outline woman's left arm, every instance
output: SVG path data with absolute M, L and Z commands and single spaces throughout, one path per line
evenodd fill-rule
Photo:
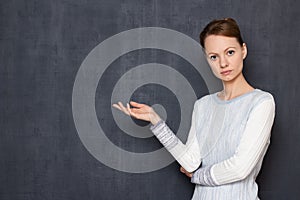
M 275 113 L 275 104 L 273 98 L 265 100 L 255 107 L 252 111 L 247 122 L 245 130 L 238 147 L 233 156 L 228 159 L 216 164 L 202 168 L 200 168 L 192 174 L 191 182 L 202 185 L 216 186 L 230 183 L 245 179 L 249 175 L 260 159 L 264 156 L 268 146 L 270 142 L 270 137 L 271 129 L 273 124 Z

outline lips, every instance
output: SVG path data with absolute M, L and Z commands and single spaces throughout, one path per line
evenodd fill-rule
M 233 71 L 231 70 L 225 70 L 227 71 L 222 71 L 221 74 L 224 75 L 228 75 Z

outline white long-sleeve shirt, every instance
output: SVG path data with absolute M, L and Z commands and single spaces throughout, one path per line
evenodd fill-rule
M 187 171 L 194 172 L 191 181 L 196 184 L 193 199 L 213 200 L 218 199 L 227 200 L 251 200 L 258 199 L 257 195 L 258 191 L 255 179 L 261 167 L 262 161 L 270 141 L 271 128 L 273 124 L 275 112 L 275 103 L 272 94 L 256 89 L 250 92 L 228 101 L 223 101 L 218 98 L 217 93 L 203 97 L 195 102 L 191 123 L 191 126 L 187 142 L 183 144 L 162 120 L 156 125 L 150 128 L 164 146 Z

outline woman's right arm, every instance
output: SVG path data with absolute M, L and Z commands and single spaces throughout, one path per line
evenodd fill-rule
M 152 123 L 151 129 L 154 134 L 158 139 L 164 146 L 186 171 L 191 172 L 195 171 L 199 167 L 201 163 L 201 157 L 198 143 L 196 134 L 195 123 L 195 113 L 196 103 L 195 103 L 191 122 L 191 126 L 186 144 L 183 144 L 173 132 L 159 116 L 151 107 L 145 104 L 141 104 L 134 102 L 130 102 L 126 107 L 120 102 L 117 104 L 113 104 L 113 106 L 128 115 L 143 120 L 148 121 Z M 131 109 L 130 105 L 133 106 Z
M 196 134 L 195 121 L 195 105 L 194 108 L 191 122 L 191 126 L 186 144 L 183 144 L 179 139 L 167 125 L 163 120 L 161 120 L 150 128 L 151 130 L 158 139 L 163 145 L 171 154 L 186 171 L 191 172 L 195 171 L 200 165 L 201 163 L 201 156 Z

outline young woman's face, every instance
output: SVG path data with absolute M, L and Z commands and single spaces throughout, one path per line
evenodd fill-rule
M 228 82 L 232 81 L 239 76 L 242 75 L 243 61 L 247 54 L 247 49 L 245 44 L 241 47 L 236 38 L 217 35 L 209 35 L 205 40 L 205 49 L 206 57 L 211 68 L 216 77 L 220 79 L 224 82 Z

